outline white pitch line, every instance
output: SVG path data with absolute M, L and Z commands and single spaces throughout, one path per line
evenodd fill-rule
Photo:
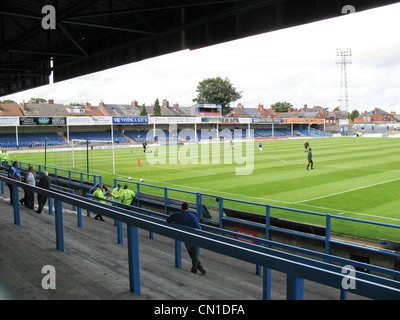
M 296 202 L 297 203 L 302 203 L 320 199 L 329 197 L 337 195 L 355 191 L 367 188 L 392 182 L 400 180 L 400 178 L 398 178 L 396 179 L 390 180 L 383 182 L 378 183 L 360 187 L 348 190 L 335 193 L 322 196 L 310 199 L 308 199 Z
M 158 180 L 159 182 L 163 182 L 168 181 L 181 179 L 194 178 L 206 176 L 213 175 L 217 174 L 215 173 L 209 173 L 207 174 L 198 175 L 194 176 L 191 176 L 187 177 L 189 176 L 179 177 L 171 178 L 162 180 Z M 199 173 L 201 173 L 200 171 Z
M 286 163 L 288 162 L 282 159 L 269 157 L 263 157 L 265 158 L 275 160 L 280 161 L 284 163 Z
M 312 207 L 318 209 L 338 212 L 337 215 L 350 214 L 366 216 L 387 220 L 400 221 L 400 219 L 393 218 L 364 213 L 349 211 L 345 211 L 341 209 L 337 209 L 318 206 L 300 203 L 304 201 L 294 202 L 279 200 L 258 197 L 250 196 L 245 195 L 215 190 L 195 187 L 165 182 L 165 184 L 186 188 L 196 189 L 197 190 L 201 190 L 208 193 L 212 193 L 227 194 L 227 195 L 241 197 L 251 199 L 261 200 L 264 202 L 274 202 L 287 204 L 291 204 L 293 205 L 298 204 L 302 206 Z M 164 181 L 150 179 L 146 179 L 146 182 L 162 182 Z M 134 179 L 139 180 L 139 177 L 131 177 Z M 386 183 L 391 181 L 383 182 L 378 184 Z M 400 177 L 399 179 L 391 180 L 393 181 L 400 180 Z M 108 172 L 100 171 L 102 172 L 112 174 Z M 128 177 L 123 175 L 122 175 L 124 177 Z
M 202 171 L 198 170 L 191 170 L 176 168 L 171 168 L 165 167 L 154 165 L 148 165 L 151 167 L 155 167 L 163 169 L 174 170 L 180 171 L 191 172 L 202 174 L 204 173 L 207 174 L 211 175 L 213 174 L 217 174 L 213 172 Z
M 349 169 L 356 170 L 373 171 L 391 172 L 400 172 L 400 170 L 391 170 L 381 169 L 367 168 L 350 166 L 346 167 L 347 166 L 340 166 L 328 165 L 318 164 L 319 167 L 327 167 L 341 169 Z
M 382 219 L 397 221 L 400 221 L 400 219 L 382 216 L 375 215 L 371 214 L 356 212 L 351 211 L 347 211 L 340 209 L 329 208 L 318 206 L 311 205 L 305 204 L 299 204 L 301 205 L 323 210 L 336 211 L 338 212 L 337 215 L 351 214 L 358 215 L 367 216 Z

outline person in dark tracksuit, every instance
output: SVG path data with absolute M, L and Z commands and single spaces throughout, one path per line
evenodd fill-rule
M 307 142 L 309 141 L 305 142 L 304 147 L 305 147 L 305 151 L 303 152 L 307 152 L 309 147 L 309 142 Z
M 173 214 L 167 218 L 167 223 L 174 223 L 186 226 L 197 229 L 201 229 L 197 217 L 193 214 L 188 211 L 188 203 L 183 202 L 181 206 L 181 211 Z M 199 260 L 199 248 L 191 244 L 185 243 L 185 246 L 192 261 L 192 265 L 191 272 L 196 273 L 198 269 L 204 276 L 206 272 Z
M 308 171 L 311 164 L 311 168 L 313 171 L 313 164 L 311 148 L 309 148 L 308 155 L 307 154 L 308 162 L 307 169 Z

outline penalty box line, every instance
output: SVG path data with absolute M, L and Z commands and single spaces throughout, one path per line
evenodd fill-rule
M 342 194 L 351 192 L 355 191 L 372 187 L 388 183 L 393 182 L 400 180 L 400 178 L 395 179 L 373 184 L 356 188 L 355 188 L 348 190 L 330 194 L 314 198 L 304 200 L 296 202 L 298 204 L 306 202 L 312 201 L 329 197 Z

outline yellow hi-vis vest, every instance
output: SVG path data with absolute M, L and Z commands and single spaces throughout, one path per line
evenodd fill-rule
M 123 189 L 123 198 L 122 202 L 125 204 L 131 204 L 132 201 L 134 196 L 135 196 L 135 192 L 129 189 Z
M 94 199 L 102 203 L 106 203 L 107 202 L 103 200 L 99 200 L 102 199 L 105 199 L 105 196 L 103 192 L 100 188 L 97 188 L 95 192 L 93 192 L 93 196 L 101 199 L 96 199 Z
M 116 188 L 114 188 L 111 193 L 112 197 L 112 200 L 115 201 L 122 202 L 123 198 L 123 190 L 121 187 L 119 190 Z

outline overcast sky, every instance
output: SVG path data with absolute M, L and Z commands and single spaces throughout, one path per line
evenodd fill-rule
M 3 97 L 0 99 L 13 99 L 19 103 L 32 97 L 54 99 L 56 103 L 89 102 L 96 106 L 101 101 L 108 103 L 129 104 L 133 99 L 150 106 L 157 99 L 166 99 L 172 104 L 177 103 L 181 106 L 193 106 L 192 99 L 196 97 L 196 89 L 198 82 L 210 77 L 226 77 L 242 92 L 243 97 L 230 106 L 235 106 L 240 102 L 246 107 L 256 108 L 259 102 L 267 108 L 276 101 L 288 101 L 296 107 L 321 105 L 332 110 L 339 105 L 341 70 L 336 64 L 336 48 L 352 49 L 353 63 L 348 69 L 349 93 L 349 110 L 369 111 L 377 107 L 389 112 L 394 111 L 400 114 L 400 40 L 398 35 L 400 28 L 400 3 L 367 11 L 251 37 L 193 51 L 187 50 L 146 60 L 97 73 Z

